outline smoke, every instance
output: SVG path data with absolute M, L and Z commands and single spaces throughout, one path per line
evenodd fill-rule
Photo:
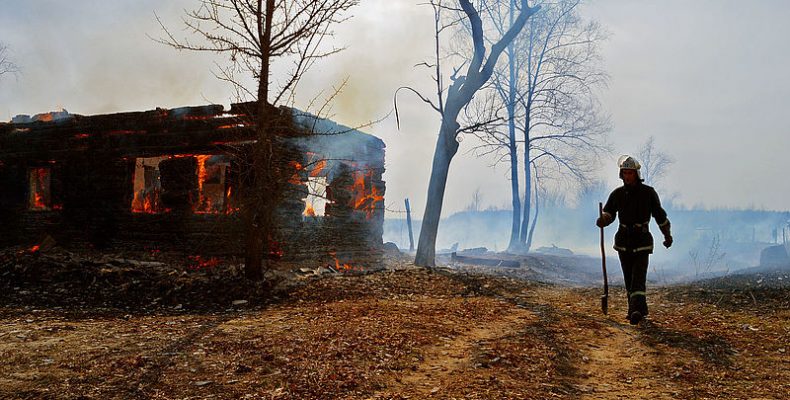
M 650 230 L 655 240 L 655 248 L 651 260 L 650 280 L 657 283 L 675 283 L 723 275 L 759 265 L 761 251 L 777 242 L 782 243 L 782 229 L 790 219 L 790 212 L 781 212 L 746 209 L 698 209 L 674 208 L 670 206 L 667 210 L 671 221 L 674 244 L 669 250 L 661 246 L 662 236 L 655 222 L 651 222 Z M 597 203 L 579 202 L 578 206 L 544 205 L 538 220 L 532 251 L 556 252 L 562 249 L 567 249 L 578 255 L 600 258 L 599 228 L 594 225 L 598 212 Z M 456 242 L 458 250 L 485 246 L 489 251 L 505 251 L 508 245 L 511 220 L 511 210 L 487 210 L 478 212 L 468 211 L 456 213 L 441 221 L 437 241 L 437 251 L 451 248 Z M 404 218 L 385 220 L 384 241 L 392 241 L 402 249 L 408 249 L 408 232 Z M 609 263 L 614 269 L 610 274 L 619 275 L 619 263 L 616 251 L 612 247 L 616 223 L 605 229 L 605 246 Z M 414 236 L 418 238 L 420 223 L 414 220 Z
M 3 119 L 7 120 L 17 114 L 32 114 L 64 108 L 79 114 L 93 114 L 152 109 L 158 107 L 168 108 L 212 102 L 223 103 L 229 98 L 229 90 L 214 77 L 208 67 L 215 58 L 209 55 L 176 51 L 156 43 L 146 35 L 158 38 L 160 29 L 154 17 L 155 10 L 166 20 L 178 25 L 183 8 L 193 3 L 185 0 L 165 3 L 147 0 L 143 1 L 93 2 L 90 6 L 54 1 L 20 2 L 12 7 L 7 7 L 0 18 L 1 34 L 18 56 L 18 62 L 21 72 L 18 79 L 5 82 L 6 89 L 0 92 L 0 111 L 7 114 Z
M 665 193 L 678 193 L 677 202 L 698 208 L 738 206 L 786 209 L 790 180 L 776 178 L 786 167 L 786 99 L 790 98 L 790 75 L 782 74 L 790 64 L 783 40 L 788 37 L 787 2 L 772 0 L 741 6 L 737 3 L 712 1 L 682 2 L 675 0 L 659 4 L 620 1 L 588 2 L 582 12 L 614 33 L 602 46 L 606 69 L 612 78 L 609 90 L 603 93 L 602 102 L 612 112 L 615 128 L 611 137 L 618 147 L 614 156 L 602 161 L 610 184 L 617 184 L 612 170 L 617 154 L 634 153 L 647 137 L 654 136 L 676 161 L 664 179 Z M 150 40 L 161 35 L 153 11 L 179 34 L 181 15 L 196 4 L 194 0 L 120 0 L 109 2 L 40 0 L 8 3 L 0 14 L 0 38 L 13 52 L 20 75 L 0 81 L 0 120 L 7 121 L 19 113 L 29 115 L 64 108 L 78 115 L 234 102 L 233 88 L 215 78 L 211 72 L 214 61 L 223 62 L 222 56 L 176 51 Z M 431 8 L 408 1 L 369 0 L 352 10 L 353 18 L 336 27 L 336 44 L 348 49 L 316 64 L 316 68 L 303 80 L 296 108 L 317 112 L 306 105 L 317 95 L 348 78 L 348 84 L 326 116 L 353 128 L 390 112 L 397 87 L 411 84 L 428 95 L 435 92 L 428 69 L 413 66 L 431 59 L 433 22 Z M 415 96 L 399 94 L 400 130 L 392 117 L 363 130 L 381 138 L 387 143 L 387 209 L 402 212 L 403 198 L 410 198 L 416 220 L 421 217 L 440 118 Z M 445 217 L 464 209 L 473 191 L 480 187 L 487 205 L 501 206 L 509 202 L 510 191 L 506 167 L 491 169 L 492 160 L 466 154 L 473 144 L 465 141 L 451 168 L 444 205 Z M 561 244 L 562 235 L 536 237 L 535 246 Z M 500 235 L 486 247 L 504 246 Z M 584 218 L 595 218 L 597 203 Z M 662 257 L 660 248 L 653 259 Z

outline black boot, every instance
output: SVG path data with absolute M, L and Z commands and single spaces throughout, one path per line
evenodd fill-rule
M 633 296 L 629 296 L 631 306 L 629 312 L 629 322 L 633 325 L 638 324 L 647 314 L 647 309 L 646 298 L 644 294 L 638 294 Z
M 643 315 L 638 311 L 635 311 L 631 313 L 629 317 L 629 321 L 631 325 L 637 325 L 643 319 Z
M 630 321 L 631 317 L 631 315 L 635 309 L 634 310 L 633 301 L 632 303 L 630 292 L 627 292 L 628 308 L 627 315 L 626 313 L 625 319 Z

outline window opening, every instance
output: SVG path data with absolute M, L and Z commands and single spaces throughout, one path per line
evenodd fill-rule
M 51 169 L 47 167 L 42 167 L 38 168 L 31 168 L 28 174 L 29 188 L 28 209 L 34 211 L 44 211 L 51 210 Z
M 133 185 L 134 195 L 131 207 L 133 213 L 160 213 L 164 211 L 161 205 L 160 197 L 162 189 L 161 184 L 159 166 L 160 161 L 167 159 L 167 156 L 160 157 L 136 158 L 135 171 Z
M 327 177 L 317 177 L 309 176 L 306 184 L 308 191 L 308 195 L 305 200 L 305 209 L 303 212 L 303 217 L 313 217 L 324 216 L 327 202 L 326 194 L 327 182 Z
M 162 206 L 160 198 L 162 191 L 161 176 L 159 166 L 161 161 L 172 158 L 181 157 L 194 157 L 196 161 L 195 173 L 197 181 L 197 192 L 191 197 L 192 211 L 199 214 L 220 213 L 233 212 L 225 209 L 232 194 L 230 188 L 226 188 L 226 174 L 230 164 L 227 157 L 222 155 L 178 155 L 156 157 L 136 158 L 134 181 L 134 195 L 131 207 L 133 213 L 160 213 L 168 211 Z
M 231 191 L 226 189 L 226 174 L 230 164 L 226 156 L 222 155 L 196 155 L 197 165 L 196 173 L 198 177 L 198 195 L 193 208 L 194 213 L 208 214 L 226 213 L 226 204 L 228 199 L 231 195 Z

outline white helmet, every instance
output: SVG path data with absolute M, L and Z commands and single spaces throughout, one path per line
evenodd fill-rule
M 622 180 L 622 170 L 627 169 L 636 171 L 637 177 L 640 180 L 642 180 L 640 171 L 641 167 L 640 163 L 633 157 L 628 155 L 622 155 L 618 160 L 618 167 L 620 171 L 619 176 Z

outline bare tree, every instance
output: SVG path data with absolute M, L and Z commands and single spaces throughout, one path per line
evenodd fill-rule
M 650 185 L 656 185 L 665 175 L 669 167 L 674 163 L 674 159 L 666 153 L 656 148 L 654 136 L 650 136 L 637 154 L 637 158 L 641 163 L 641 175 L 645 182 Z
M 15 63 L 12 62 L 8 55 L 8 49 L 6 45 L 0 42 L 0 76 L 7 74 L 13 74 L 18 72 L 18 68 Z
M 506 58 L 497 68 L 492 79 L 492 89 L 498 98 L 498 108 L 505 110 L 507 124 L 492 127 L 479 136 L 484 144 L 478 148 L 479 155 L 498 154 L 498 160 L 510 162 L 513 212 L 509 250 L 528 251 L 533 229 L 529 216 L 536 211 L 531 209 L 532 186 L 537 185 L 536 176 L 537 170 L 546 179 L 569 177 L 583 183 L 596 166 L 599 153 L 608 150 L 604 136 L 610 126 L 608 118 L 602 115 L 595 96 L 595 89 L 606 84 L 607 76 L 596 64 L 599 58 L 597 44 L 606 37 L 599 24 L 583 21 L 576 10 L 582 0 L 559 0 L 541 4 L 541 11 L 529 20 L 526 27 L 507 49 Z M 486 15 L 501 32 L 513 24 L 513 1 L 500 0 L 486 9 Z M 523 170 L 523 203 L 519 198 L 519 169 Z M 523 158 L 523 164 L 519 166 L 519 153 Z
M 482 200 L 483 196 L 479 187 L 474 190 L 470 204 L 466 207 L 467 211 L 476 212 L 480 212 L 482 207 Z
M 447 8 L 441 4 L 441 0 L 433 0 L 429 3 L 434 7 L 436 26 L 435 34 L 436 52 L 434 80 L 437 86 L 438 102 L 434 103 L 412 88 L 407 88 L 416 93 L 439 113 L 442 119 L 434 155 L 426 205 L 415 261 L 416 265 L 431 267 L 435 265 L 435 244 L 449 169 L 450 162 L 457 152 L 459 145 L 457 138 L 460 132 L 475 130 L 476 126 L 462 128 L 458 121 L 459 115 L 469 104 L 477 92 L 489 80 L 500 56 L 507 46 L 523 28 L 527 20 L 538 8 L 529 7 L 526 0 L 520 0 L 518 15 L 513 24 L 491 47 L 491 51 L 486 58 L 486 38 L 483 25 L 479 12 L 469 0 L 458 0 L 463 15 L 458 19 L 468 19 L 471 39 L 473 43 L 473 54 L 466 66 L 465 75 L 458 76 L 464 66 L 456 68 L 450 78 L 452 82 L 445 92 L 441 73 L 439 52 L 440 34 L 447 26 L 441 26 L 441 11 Z
M 695 278 L 698 278 L 702 275 L 709 273 L 713 267 L 723 260 L 727 254 L 721 251 L 720 235 L 718 233 L 714 233 L 711 237 L 710 244 L 706 246 L 705 243 L 701 243 L 689 251 L 689 256 L 694 267 L 695 271 Z
M 359 0 L 200 0 L 198 8 L 186 13 L 183 22 L 195 40 L 177 38 L 157 17 L 166 36 L 158 41 L 177 49 L 228 54 L 231 62 L 230 66 L 221 70 L 218 76 L 234 85 L 239 93 L 248 95 L 257 101 L 254 120 L 257 131 L 257 137 L 252 156 L 253 170 L 249 183 L 251 196 L 242 208 L 247 223 L 246 252 L 246 275 L 252 279 L 261 279 L 267 256 L 272 252 L 275 219 L 274 210 L 282 200 L 282 192 L 292 171 L 288 171 L 282 147 L 278 146 L 275 133 L 279 124 L 287 125 L 289 121 L 278 120 L 289 116 L 280 117 L 274 107 L 284 100 L 292 100 L 295 88 L 304 72 L 317 60 L 335 53 L 340 49 L 324 46 L 323 41 L 332 35 L 332 26 L 345 20 L 344 13 L 357 4 Z M 292 68 L 276 87 L 271 84 L 271 65 L 276 59 L 291 62 Z M 257 88 L 246 88 L 234 75 L 240 71 L 248 74 L 257 81 Z

